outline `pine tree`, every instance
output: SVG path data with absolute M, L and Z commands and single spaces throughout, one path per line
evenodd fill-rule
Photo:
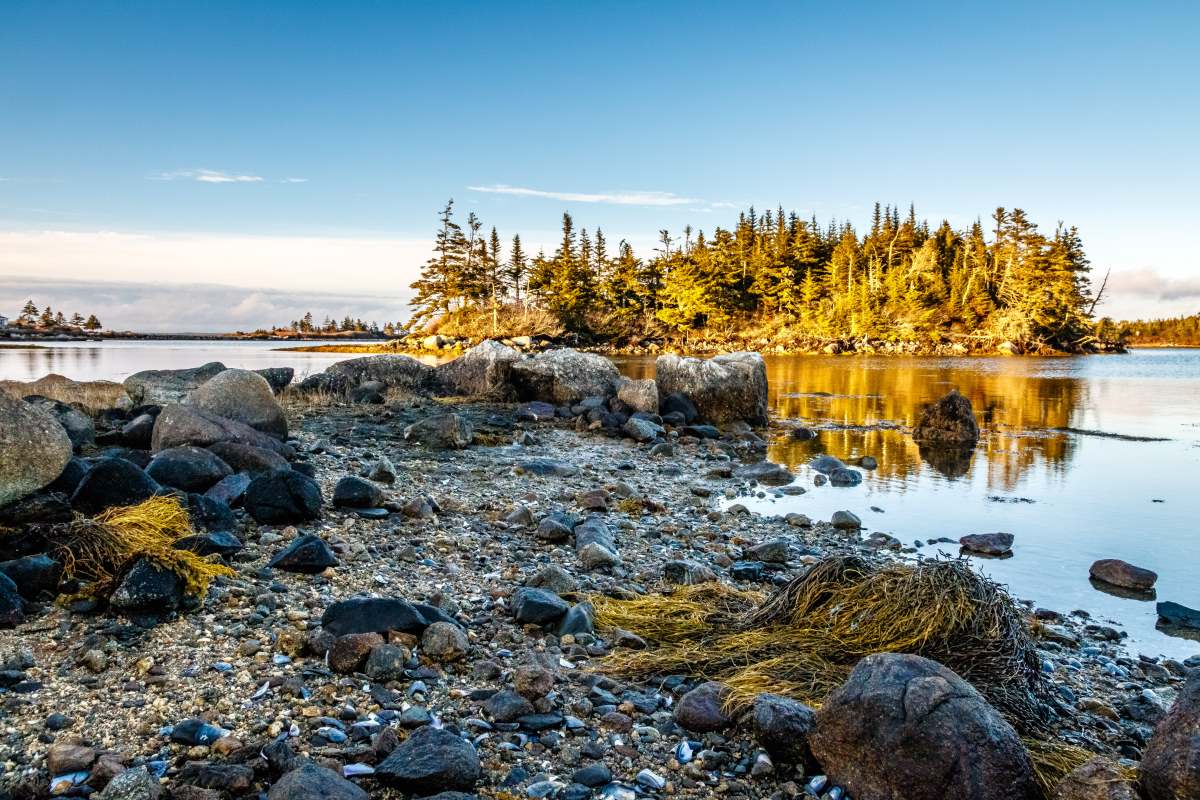
M 39 310 L 30 298 L 23 307 L 21 313 L 18 318 L 19 323 L 33 325 L 39 316 Z
M 513 289 L 514 299 L 519 303 L 521 299 L 521 293 L 526 279 L 527 265 L 519 234 L 514 235 L 510 249 L 509 258 L 505 275 L 509 285 Z
M 410 304 L 415 310 L 412 318 L 415 323 L 425 320 L 438 313 L 449 314 L 452 301 L 459 293 L 466 255 L 466 241 L 459 226 L 453 220 L 453 199 L 450 199 L 439 216 L 439 228 L 435 237 L 434 255 L 426 262 L 419 279 L 412 284 L 415 294 Z
M 93 314 L 89 315 L 84 324 L 84 328 L 89 331 L 93 331 L 101 329 L 103 327 L 99 319 Z

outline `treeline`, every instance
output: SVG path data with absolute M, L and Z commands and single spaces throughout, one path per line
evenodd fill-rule
M 311 312 L 307 312 L 301 319 L 291 321 L 288 325 L 277 327 L 276 330 L 289 330 L 295 333 L 310 334 L 363 333 L 391 335 L 399 328 L 399 323 L 388 322 L 381 328 L 376 321 L 367 322 L 347 315 L 340 321 L 333 319 L 326 315 L 322 322 L 317 322 Z
M 915 210 L 876 205 L 869 230 L 860 233 L 849 221 L 824 224 L 779 210 L 742 212 L 732 228 L 716 227 L 710 233 L 686 227 L 678 235 L 662 229 L 652 254 L 638 255 L 626 240 L 612 247 L 601 230 L 579 229 L 570 213 L 563 213 L 561 239 L 554 253 L 528 256 L 518 234 L 504 247 L 495 227 L 485 234 L 481 220 L 472 212 L 462 227 L 455 220 L 451 200 L 440 213 L 433 254 L 412 286 L 415 291 L 413 325 L 431 329 L 461 316 L 488 319 L 495 330 L 514 306 L 544 312 L 567 332 L 604 339 L 633 331 L 681 337 L 728 334 L 751 325 L 783 326 L 808 336 L 833 339 L 863 337 L 888 341 L 934 342 L 952 338 L 1071 350 L 1086 348 L 1095 336 L 1088 262 L 1077 229 L 1060 224 L 1047 236 L 1019 209 L 996 208 L 986 228 L 980 220 L 962 231 L 918 219 Z
M 1113 338 L 1119 338 L 1131 346 L 1161 345 L 1200 346 L 1200 313 L 1191 315 L 1160 319 L 1113 322 L 1107 319 L 1101 321 L 1100 326 L 1111 326 Z
M 11 323 L 17 326 L 38 329 L 60 329 L 73 328 L 81 330 L 93 331 L 100 330 L 103 326 L 96 314 L 89 314 L 86 318 L 77 312 L 67 316 L 60 310 L 54 310 L 49 304 L 40 311 L 31 298 L 23 306 L 20 315 Z

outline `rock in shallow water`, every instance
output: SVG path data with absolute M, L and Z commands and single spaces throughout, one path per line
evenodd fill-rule
M 1015 538 L 1011 533 L 997 532 L 992 533 L 972 534 L 961 537 L 959 543 L 963 550 L 972 553 L 991 556 L 1000 556 L 1010 553 Z
M 1135 566 L 1119 559 L 1102 559 L 1094 562 L 1088 571 L 1091 577 L 1109 584 L 1133 591 L 1145 591 L 1153 588 L 1158 577 L 1156 573 L 1150 570 Z

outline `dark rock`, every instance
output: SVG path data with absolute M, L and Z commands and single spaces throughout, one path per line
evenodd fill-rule
M 978 441 L 979 431 L 970 400 L 953 390 L 935 403 L 925 408 L 913 432 L 914 441 L 935 444 L 968 444 L 973 445 Z
M 535 713 L 535 708 L 529 700 L 514 691 L 506 690 L 493 695 L 484 703 L 484 709 L 494 721 L 504 723 L 513 722 L 521 717 Z
M 739 466 L 734 471 L 734 475 L 744 480 L 753 480 L 761 484 L 771 486 L 781 486 L 791 483 L 794 479 L 794 475 L 780 465 L 767 461 Z
M 464 449 L 472 443 L 474 436 L 473 427 L 468 419 L 457 414 L 450 413 L 429 416 L 410 425 L 404 430 L 404 438 L 433 449 Z
M 717 356 L 706 360 L 669 354 L 657 357 L 655 377 L 661 395 L 682 394 L 692 402 L 700 417 L 709 422 L 720 424 L 741 420 L 755 426 L 766 426 L 768 422 L 767 391 L 768 386 L 765 364 L 760 354 L 747 352 L 737 352 Z M 662 406 L 664 413 L 681 409 L 665 402 Z
M 257 523 L 270 525 L 287 524 L 315 519 L 319 516 L 322 500 L 319 485 L 312 479 L 293 470 L 275 473 L 254 478 L 246 490 L 243 500 L 243 507 Z
M 162 485 L 188 492 L 204 492 L 220 480 L 233 474 L 233 470 L 212 451 L 193 446 L 180 446 L 159 451 L 151 461 L 145 473 Z
M 352 405 L 385 405 L 387 388 L 383 383 L 376 381 L 368 381 L 351 389 L 346 397 Z
M 1156 611 L 1160 619 L 1171 625 L 1200 630 L 1200 611 L 1169 601 L 1157 603 Z
M 419 635 L 430 624 L 414 606 L 399 598 L 368 598 L 358 597 L 335 603 L 326 608 L 321 620 L 322 628 L 336 636 L 350 633 L 371 632 L 385 633 L 391 630 Z
M 372 649 L 363 668 L 364 673 L 373 680 L 384 682 L 394 680 L 401 680 L 404 676 L 405 665 L 410 657 L 410 652 L 399 646 L 385 643 L 377 646 Z
M 148 466 L 152 458 L 152 454 L 148 451 L 135 449 L 126 447 L 118 447 L 114 446 L 105 448 L 96 455 L 92 460 L 93 464 L 96 460 L 103 458 L 119 458 L 128 461 L 143 470 Z
M 224 417 L 193 405 L 173 404 L 164 407 L 156 420 L 152 436 L 152 449 L 157 451 L 183 445 L 194 445 L 198 447 L 208 447 L 219 442 L 234 442 L 271 450 L 287 459 L 295 455 L 292 448 L 277 439 L 242 422 Z
M 1154 733 L 1144 751 L 1140 765 L 1139 782 L 1144 800 L 1192 800 L 1200 796 L 1200 670 L 1192 670 L 1171 709 L 1155 728 Z
M 208 533 L 197 534 L 179 539 L 172 545 L 176 549 L 188 550 L 202 556 L 216 555 L 223 557 L 229 557 L 243 549 L 243 544 L 233 533 L 226 531 L 216 531 Z
M 298 392 L 305 395 L 328 395 L 334 397 L 346 396 L 356 384 L 347 375 L 336 373 L 323 372 L 307 376 L 297 385 Z
M 538 422 L 553 421 L 556 416 L 556 408 L 553 404 L 540 401 L 531 401 L 520 404 L 517 408 L 515 417 L 519 420 Z
M 128 447 L 145 450 L 151 449 L 152 441 L 152 436 L 155 423 L 156 415 L 140 414 L 125 424 L 120 431 L 120 443 Z
M 691 424 L 699 418 L 699 412 L 696 407 L 686 395 L 678 392 L 672 392 L 662 398 L 660 402 L 660 413 L 665 417 L 672 414 L 680 415 L 684 424 Z
M 719 439 L 721 434 L 719 429 L 711 425 L 696 424 L 686 425 L 681 431 L 685 435 L 701 439 Z
M 279 395 L 292 383 L 294 376 L 294 369 L 291 367 L 273 367 L 254 370 L 252 371 L 265 379 L 275 395 Z
M 1093 578 L 1118 587 L 1134 591 L 1145 591 L 1153 588 L 1157 579 L 1157 573 L 1150 570 L 1138 567 L 1119 559 L 1102 559 L 1094 562 L 1089 569 L 1089 574 Z
M 122 458 L 103 458 L 96 461 L 80 483 L 71 499 L 71 505 L 75 510 L 88 515 L 94 515 L 109 507 L 134 505 L 143 502 L 161 491 L 159 484 L 134 464 Z
M 364 666 L 372 650 L 384 644 L 384 639 L 380 634 L 372 632 L 345 634 L 336 638 L 328 652 L 328 666 L 336 672 L 349 674 L 360 671 Z
M 184 588 L 182 582 L 175 573 L 162 567 L 152 560 L 143 557 L 136 560 L 122 578 L 108 601 L 113 610 L 130 615 L 161 614 L 175 610 L 183 599 Z
M 353 508 L 374 508 L 382 506 L 384 499 L 383 491 L 372 482 L 356 477 L 348 476 L 340 479 L 335 487 L 333 501 L 334 507 Z
M 126 392 L 136 405 L 179 403 L 183 401 L 199 386 L 226 369 L 221 362 L 211 362 L 200 367 L 172 370 L 147 370 L 132 374 L 123 382 Z
M 246 473 L 256 476 L 278 471 L 284 471 L 291 468 L 289 462 L 276 452 L 251 445 L 233 442 L 218 442 L 207 448 L 222 460 L 236 473 Z
M 529 587 L 520 587 L 513 592 L 511 605 L 515 619 L 524 624 L 544 625 L 559 620 L 567 613 L 569 606 L 562 598 L 546 590 Z
M 205 492 L 205 497 L 232 507 L 240 504 L 254 476 L 244 472 L 240 472 L 223 479 Z
M 963 550 L 972 553 L 991 556 L 1000 556 L 1010 553 L 1014 539 L 1013 533 L 994 532 L 992 533 L 972 534 L 961 537 L 959 543 Z
M 297 538 L 270 560 L 268 567 L 285 571 L 306 574 L 317 574 L 330 567 L 338 566 L 339 562 L 324 540 L 312 534 L 305 534 Z
M 556 633 L 560 636 L 594 632 L 594 609 L 590 603 L 582 602 L 571 607 L 559 622 Z
M 674 721 L 684 729 L 697 733 L 707 733 L 723 730 L 731 726 L 733 721 L 722 708 L 728 692 L 726 685 L 716 682 L 707 682 L 689 691 L 679 700 L 674 712 Z
M 238 527 L 237 519 L 233 512 L 228 505 L 213 498 L 206 494 L 190 493 L 187 502 L 189 516 L 192 526 L 198 531 L 232 531 Z
M 57 492 L 44 491 L 26 497 L 0 509 L 0 527 L 15 529 L 5 537 L 5 552 L 12 557 L 41 551 L 45 544 L 44 540 L 28 526 L 47 524 L 70 522 L 74 515 L 67 497 Z
M 591 788 L 598 788 L 612 782 L 612 774 L 608 767 L 601 763 L 597 762 L 576 770 L 572 776 L 572 782 Z
M 44 592 L 52 596 L 57 594 L 57 589 L 62 572 L 62 564 L 46 555 L 41 554 L 26 556 L 8 561 L 0 562 L 0 574 L 6 575 L 16 586 L 21 596 L 27 600 L 35 600 Z
M 74 493 L 91 467 L 90 462 L 78 457 L 72 457 L 57 478 L 44 488 L 47 493 L 57 493 L 69 497 Z M 43 518 L 38 521 L 47 522 L 55 520 Z
M 67 432 L 52 413 L 24 402 L 0 390 L 0 507 L 6 506 L 50 484 L 62 473 L 72 456 L 72 443 Z
M 777 763 L 805 766 L 806 772 L 814 771 L 817 766 L 808 742 L 808 737 L 815 724 L 815 711 L 802 703 L 776 694 L 762 693 L 755 697 L 752 707 L 752 726 L 756 740 Z
M 267 792 L 267 800 L 367 800 L 369 795 L 361 788 L 330 769 L 311 763 L 306 763 L 283 775 Z
M 571 464 L 564 462 L 538 458 L 519 462 L 516 468 L 517 473 L 522 473 L 541 476 L 564 477 L 570 477 L 578 474 L 578 468 Z
M 480 779 L 481 769 L 478 755 L 470 744 L 448 730 L 426 726 L 416 730 L 376 767 L 375 778 L 406 793 L 421 796 L 449 790 L 458 791 L 470 791 Z
M 873 654 L 860 660 L 843 686 L 833 692 L 816 715 L 816 724 L 809 737 L 812 752 L 832 781 L 856 798 L 905 798 L 909 800 L 942 800 L 949 797 L 983 800 L 1036 800 L 1041 797 L 1030 760 L 1016 732 L 972 686 L 944 666 L 919 656 L 899 654 Z
M 16 585 L 8 576 L 0 573 L 0 629 L 14 627 L 24 622 L 24 603 Z
M 844 467 L 831 471 L 828 475 L 829 482 L 831 486 L 847 487 L 860 485 L 862 481 L 862 474 L 856 470 Z

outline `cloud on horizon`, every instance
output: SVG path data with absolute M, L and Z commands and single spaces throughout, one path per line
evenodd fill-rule
M 499 184 L 488 186 L 468 186 L 467 189 L 475 192 L 550 199 L 573 202 L 637 206 L 669 206 L 690 205 L 703 202 L 697 199 L 684 197 L 670 192 L 650 191 L 624 191 L 605 193 L 585 193 L 542 190 Z
M 1153 269 L 1139 269 L 1135 270 L 1114 271 L 1109 280 L 1107 291 L 1111 291 L 1124 295 L 1168 301 L 1200 299 L 1200 277 L 1176 278 L 1165 276 Z
M 412 292 L 404 292 L 393 295 L 293 291 L 200 283 L 178 284 L 141 284 L 128 282 L 52 279 L 18 276 L 0 276 L 0 313 L 13 317 L 28 298 L 41 308 L 47 304 L 69 316 L 73 313 L 96 314 L 106 326 L 114 329 L 158 333 L 170 332 L 195 333 L 250 331 L 278 324 L 285 325 L 310 311 L 319 322 L 327 316 L 339 320 L 346 316 L 380 324 L 405 319 L 409 313 L 407 304 Z

